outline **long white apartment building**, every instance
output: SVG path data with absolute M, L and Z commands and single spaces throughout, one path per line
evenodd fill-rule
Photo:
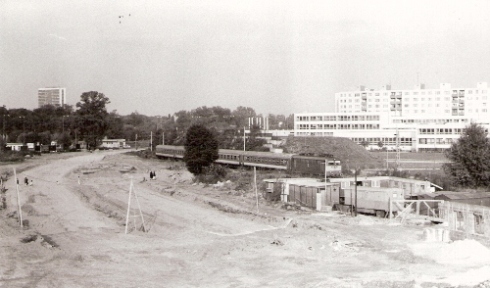
M 380 142 L 390 150 L 394 150 L 398 146 L 401 150 L 410 151 L 422 151 L 446 149 L 450 147 L 451 143 L 458 138 L 465 127 L 472 122 L 481 124 L 488 130 L 490 126 L 489 99 L 488 86 L 486 82 L 480 82 L 473 88 L 453 88 L 447 83 L 440 84 L 439 89 L 425 89 L 424 85 L 418 85 L 412 90 L 396 90 L 387 85 L 378 90 L 366 88 L 362 86 L 353 91 L 340 92 L 335 94 L 335 113 L 296 113 L 294 120 L 294 136 L 332 136 L 349 138 L 359 144 L 367 141 L 369 149 L 379 149 Z

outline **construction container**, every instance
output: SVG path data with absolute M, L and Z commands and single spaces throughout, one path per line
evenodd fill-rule
M 374 214 L 379 217 L 384 217 L 390 210 L 390 200 L 404 200 L 405 193 L 403 189 L 399 188 L 368 187 L 365 186 L 357 186 L 357 212 L 369 214 Z M 356 192 L 355 185 L 341 190 L 337 193 L 332 193 L 334 209 L 347 211 L 349 208 L 356 209 Z M 393 213 L 401 210 L 394 205 L 391 208 Z

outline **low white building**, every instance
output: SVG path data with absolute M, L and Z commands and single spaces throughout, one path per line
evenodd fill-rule
M 102 141 L 101 148 L 114 149 L 119 149 L 126 148 L 129 146 L 127 145 L 126 144 L 126 140 L 124 139 L 103 139 Z
M 21 151 L 21 147 L 25 145 L 22 143 L 6 143 L 6 147 L 12 151 Z

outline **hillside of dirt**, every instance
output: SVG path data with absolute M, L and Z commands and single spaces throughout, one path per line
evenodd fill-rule
M 291 136 L 286 139 L 285 150 L 287 153 L 316 155 L 329 154 L 333 155 L 335 159 L 341 160 L 342 165 L 358 166 L 365 168 L 371 168 L 384 167 L 385 163 L 384 155 L 377 155 L 381 153 L 371 153 L 361 146 L 346 138 L 338 137 L 305 137 Z
M 32 186 L 19 185 L 20 200 L 25 227 L 20 229 L 15 182 L 11 179 L 6 183 L 8 208 L 0 211 L 0 287 L 383 287 L 474 287 L 490 279 L 490 249 L 476 240 L 455 241 L 450 243 L 428 242 L 424 236 L 424 225 L 401 226 L 388 220 L 361 215 L 356 218 L 334 212 L 317 212 L 306 210 L 285 210 L 279 203 L 269 204 L 260 197 L 258 207 L 254 191 L 231 182 L 214 185 L 193 184 L 191 176 L 180 162 L 145 159 L 115 151 L 79 153 L 70 158 L 40 158 L 38 164 L 18 174 L 20 178 L 28 177 L 34 181 Z M 149 171 L 155 171 L 157 179 L 149 180 Z

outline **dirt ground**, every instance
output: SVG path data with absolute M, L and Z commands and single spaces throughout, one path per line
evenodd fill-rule
M 382 219 L 362 215 L 356 218 L 334 212 L 295 211 L 282 209 L 280 204 L 268 204 L 261 198 L 258 213 L 253 191 L 236 191 L 234 183 L 212 185 L 192 184 L 191 175 L 178 162 L 143 159 L 116 151 L 90 153 L 79 153 L 72 157 L 44 156 L 17 165 L 21 182 L 19 187 L 23 218 L 28 226 L 20 229 L 16 188 L 13 178 L 6 183 L 8 208 L 0 213 L 0 287 L 415 287 L 488 287 L 481 283 L 490 280 L 490 249 L 474 240 L 466 240 L 447 243 L 424 241 L 424 226 L 417 225 L 401 226 Z M 131 180 L 136 197 L 132 197 L 127 235 L 125 229 L 128 198 Z M 34 180 L 32 187 L 21 184 L 24 177 Z M 148 180 L 150 170 L 156 171 L 157 180 Z M 146 230 L 143 227 L 138 203 L 141 208 Z M 0 167 L 9 170 L 16 165 Z

